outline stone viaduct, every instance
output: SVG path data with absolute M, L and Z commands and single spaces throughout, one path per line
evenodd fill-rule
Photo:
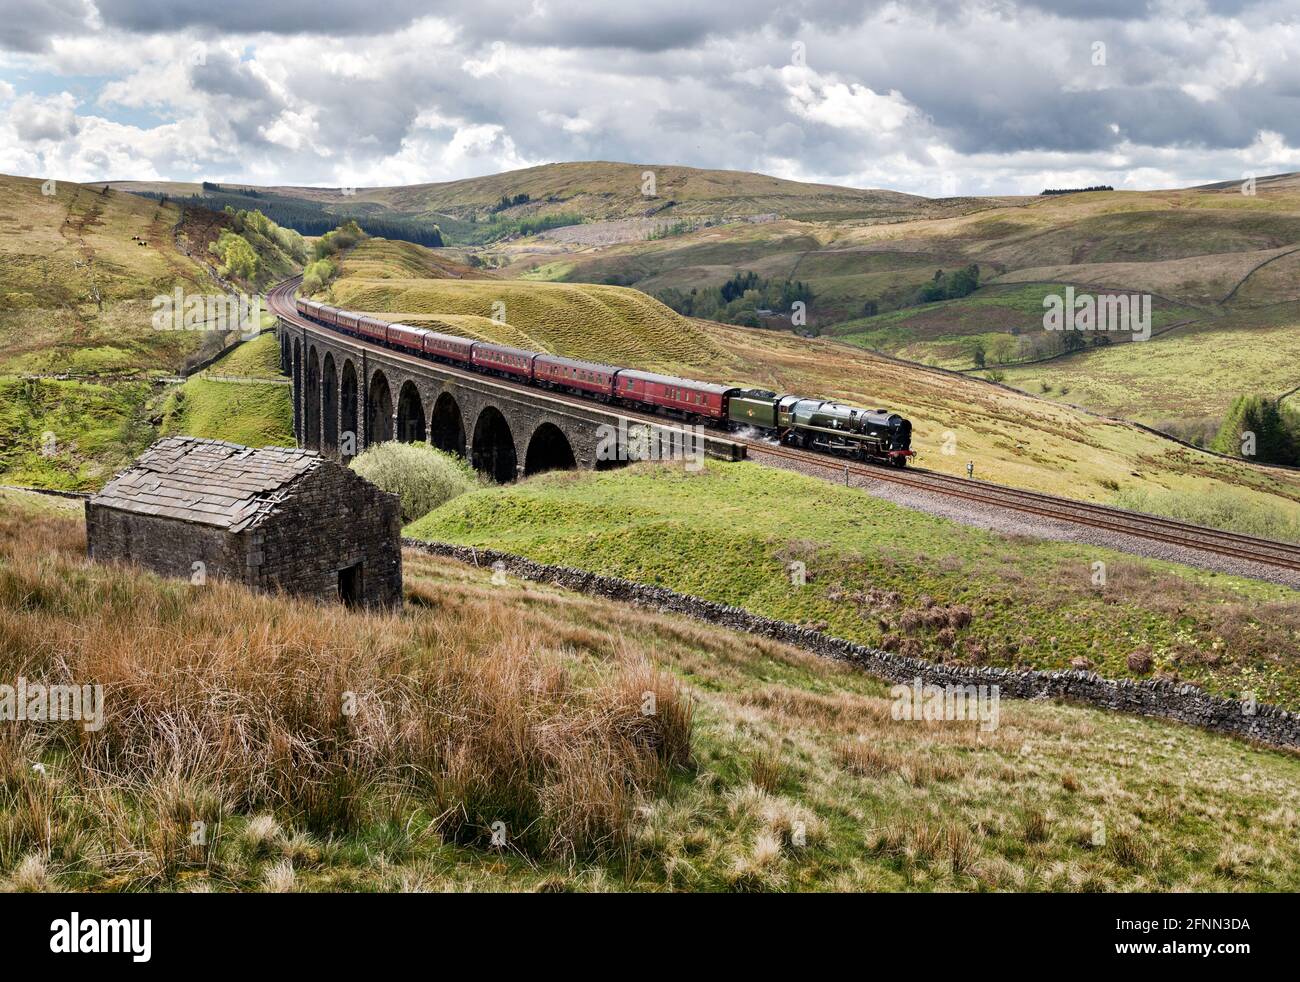
M 575 405 L 548 392 L 523 390 L 485 376 L 382 348 L 281 313 L 277 329 L 282 371 L 292 378 L 294 428 L 300 446 L 346 460 L 372 444 L 392 440 L 423 442 L 468 458 L 476 469 L 502 483 L 547 470 L 573 468 L 601 469 L 619 462 L 598 460 L 597 448 L 610 425 L 617 431 L 627 416 L 602 405 Z M 704 439 L 706 455 L 733 460 L 744 458 L 744 446 L 710 435 Z M 661 426 L 675 430 L 680 424 L 665 420 Z

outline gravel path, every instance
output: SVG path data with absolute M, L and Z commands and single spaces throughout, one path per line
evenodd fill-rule
M 1049 540 L 1073 542 L 1110 548 L 1136 555 L 1176 562 L 1203 569 L 1276 583 L 1300 590 L 1300 574 L 1272 566 L 1102 529 L 949 497 L 943 494 L 872 479 L 849 473 L 848 484 L 885 500 L 969 525 L 1002 533 L 1026 535 Z M 797 461 L 765 452 L 750 443 L 748 456 L 753 461 L 841 484 L 845 483 L 843 464 Z

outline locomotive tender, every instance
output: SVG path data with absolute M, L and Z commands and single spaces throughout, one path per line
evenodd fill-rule
M 748 429 L 776 438 L 784 445 L 903 467 L 910 456 L 911 422 L 884 409 L 870 410 L 802 396 L 710 383 L 562 357 L 448 335 L 400 323 L 393 323 L 298 297 L 295 305 L 300 315 L 320 325 L 398 351 L 518 381 L 646 411 L 673 415 L 692 422 L 732 431 Z

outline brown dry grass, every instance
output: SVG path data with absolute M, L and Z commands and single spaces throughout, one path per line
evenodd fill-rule
M 674 682 L 660 675 L 635 648 L 600 665 L 575 666 L 538 626 L 488 602 L 437 603 L 402 614 L 357 615 L 282 598 L 261 597 L 222 582 L 197 587 L 132 570 L 87 564 L 79 524 L 55 513 L 0 522 L 0 678 L 105 686 L 105 726 L 94 733 L 71 721 L 0 729 L 0 868 L 29 853 L 81 862 L 88 844 L 59 830 L 60 797 L 73 796 L 93 813 L 88 824 L 100 830 L 97 853 L 136 857 L 164 878 L 211 858 L 189 841 L 194 821 L 217 827 L 234 815 L 265 809 L 295 818 L 316 834 L 337 835 L 417 808 L 431 817 L 428 830 L 448 841 L 486 844 L 496 822 L 515 853 L 563 860 L 617 851 L 624 843 L 629 818 L 640 799 L 662 785 L 671 770 L 690 762 L 691 707 Z M 144 802 L 153 819 L 143 823 L 115 802 L 124 790 Z M 280 889 L 293 882 L 289 866 L 273 878 Z M 33 774 L 32 762 L 46 761 L 47 774 Z M 653 712 L 642 711 L 653 693 Z

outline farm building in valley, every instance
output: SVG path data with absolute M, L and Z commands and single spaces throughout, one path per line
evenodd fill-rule
M 245 583 L 250 587 L 366 607 L 395 606 L 402 602 L 402 581 L 399 504 L 397 496 L 382 491 L 347 468 L 313 451 L 283 448 L 254 449 L 220 441 L 173 436 L 158 441 L 86 503 L 87 550 L 94 560 L 134 562 L 164 575 L 185 577 L 196 583 L 217 577 Z

